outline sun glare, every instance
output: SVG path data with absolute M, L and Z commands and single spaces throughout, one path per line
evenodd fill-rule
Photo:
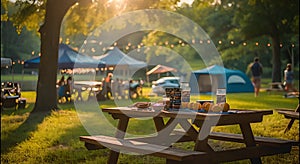
M 107 1 L 107 6 L 111 6 L 111 5 L 115 6 L 118 11 L 118 14 L 117 15 L 123 12 L 124 11 L 125 11 L 127 4 L 126 6 L 126 1 L 128 0 L 111 0 Z
M 117 3 L 123 3 L 124 0 L 109 0 L 108 3 L 114 3 L 112 2 Z

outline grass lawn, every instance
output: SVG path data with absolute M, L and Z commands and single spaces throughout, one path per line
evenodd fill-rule
M 27 98 L 27 104 L 25 109 L 16 110 L 12 109 L 4 109 L 1 113 L 1 163 L 98 163 L 105 163 L 109 154 L 109 150 L 105 149 L 101 150 L 89 151 L 84 147 L 84 143 L 78 140 L 80 135 L 91 135 L 89 127 L 84 126 L 86 121 L 90 121 L 88 116 L 84 116 L 86 110 L 93 108 L 93 104 L 87 103 L 82 106 L 74 106 L 74 104 L 59 104 L 60 110 L 53 111 L 49 114 L 40 113 L 30 114 L 30 112 L 33 108 L 35 100 L 35 92 L 22 92 L 22 97 Z M 232 108 L 249 109 L 263 109 L 286 108 L 295 109 L 298 104 L 298 98 L 283 98 L 283 93 L 271 93 L 261 92 L 260 96 L 255 98 L 253 93 L 227 94 L 227 101 Z M 263 122 L 252 124 L 254 134 L 260 136 L 268 136 L 299 141 L 299 122 L 297 119 L 288 133 L 283 133 L 289 121 L 275 111 L 273 115 L 265 116 Z M 287 163 L 299 163 L 299 147 L 294 147 L 291 153 L 287 154 L 262 157 L 263 163 L 276 163 L 280 164 Z M 152 120 L 132 120 L 129 125 L 128 132 L 135 135 L 146 134 L 151 134 L 154 130 L 154 126 Z M 137 156 L 121 154 L 119 159 L 119 163 L 165 163 L 165 159 L 148 156 Z M 113 133 L 113 130 L 109 129 L 102 118 L 105 118 L 113 127 L 116 123 L 110 116 L 105 114 L 104 116 L 92 116 L 98 120 L 94 128 L 98 130 L 93 132 L 101 134 L 106 133 Z M 214 131 L 218 131 L 240 133 L 238 126 L 214 128 Z M 235 145 L 224 142 L 214 141 L 210 143 L 220 149 L 229 148 Z M 99 107 L 111 107 L 115 106 L 114 101 L 104 101 L 99 103 Z M 200 95 L 200 97 L 192 96 L 191 100 L 194 101 L 200 99 L 210 99 L 210 95 Z M 145 101 L 149 100 L 154 101 L 160 99 L 160 97 L 144 97 L 135 101 Z M 191 148 L 192 143 L 185 143 L 183 144 L 177 144 L 178 147 Z M 249 159 L 230 163 L 250 163 Z M 150 88 L 145 88 L 144 93 L 148 92 Z M 106 127 L 102 128 L 100 126 Z

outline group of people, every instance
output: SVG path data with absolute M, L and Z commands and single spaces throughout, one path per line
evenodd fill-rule
M 118 78 L 117 77 L 115 81 L 111 78 L 113 78 L 113 74 L 112 73 L 108 73 L 106 77 L 102 80 L 102 89 L 97 98 L 99 100 L 105 100 L 112 99 L 113 97 L 116 99 L 122 99 L 126 97 L 131 98 L 137 98 L 142 95 L 142 88 L 144 82 L 141 78 L 139 81 L 130 80 L 128 82 Z M 128 91 L 127 93 L 125 92 Z
M 102 84 L 100 92 L 96 93 L 96 98 L 99 100 L 107 100 L 115 98 L 118 99 L 122 99 L 126 97 L 131 98 L 135 98 L 139 97 L 142 93 L 142 89 L 143 81 L 141 80 L 138 82 L 132 80 L 128 81 L 124 81 L 120 79 L 117 78 L 115 82 L 113 79 L 113 75 L 112 73 L 108 73 L 106 77 L 102 79 Z M 78 92 L 78 97 L 77 95 L 76 101 L 82 100 L 81 91 L 81 90 L 77 88 L 73 85 L 73 81 L 72 76 L 69 76 L 66 80 L 64 74 L 59 81 L 57 81 L 58 102 L 70 102 L 72 101 L 71 96 L 73 92 L 73 90 L 77 92 Z M 128 96 L 127 96 L 125 91 L 128 91 Z
M 72 90 L 73 84 L 73 80 L 71 76 L 68 76 L 67 80 L 66 78 L 65 80 L 64 74 L 58 82 L 57 81 L 58 93 L 58 98 L 59 102 L 60 102 L 64 101 L 62 99 L 64 98 L 66 102 L 71 102 L 72 100 L 71 101 L 71 96 L 73 89 Z
M 261 77 L 263 73 L 263 67 L 261 63 L 260 64 L 259 59 L 260 58 L 256 57 L 254 58 L 254 62 L 250 64 L 250 68 L 252 75 L 252 81 L 254 88 L 254 96 L 257 97 L 259 93 L 261 86 Z M 294 87 L 294 74 L 292 70 L 292 65 L 289 63 L 288 63 L 284 71 L 284 79 L 283 86 L 285 91 L 288 92 L 297 92 L 297 91 Z

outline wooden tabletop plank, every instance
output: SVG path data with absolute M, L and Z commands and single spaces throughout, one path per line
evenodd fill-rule
M 102 110 L 103 112 L 107 112 L 114 115 L 120 115 L 124 116 L 124 115 L 130 118 L 151 117 L 165 117 L 169 118 L 188 119 L 204 120 L 207 121 L 214 120 L 218 119 L 218 125 L 238 124 L 241 120 L 251 122 L 261 122 L 264 115 L 274 114 L 272 110 L 247 110 L 233 109 L 228 112 L 224 113 L 205 113 L 195 112 L 191 110 L 190 112 L 186 110 L 182 111 L 157 111 L 146 109 L 139 109 L 127 107 L 116 107 L 114 108 L 103 108 Z M 117 116 L 114 118 L 118 118 Z

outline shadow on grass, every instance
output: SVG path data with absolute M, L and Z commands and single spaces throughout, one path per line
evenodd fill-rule
M 105 160 L 108 155 L 108 151 L 88 151 L 84 146 L 84 142 L 80 141 L 79 137 L 85 135 L 89 135 L 83 126 L 79 125 L 65 129 L 64 130 L 64 134 L 60 136 L 58 140 L 51 146 L 47 152 L 47 154 L 43 157 L 43 161 L 39 161 L 45 163 L 83 163 L 87 161 L 85 160 L 89 160 L 93 161 L 96 158 L 103 158 L 103 161 L 99 163 L 105 163 L 104 158 Z
M 30 137 L 31 132 L 35 131 L 36 130 L 38 125 L 43 122 L 44 118 L 49 115 L 50 115 L 51 112 L 31 112 L 32 110 L 31 111 L 32 108 L 30 107 L 30 109 L 14 110 L 7 110 L 2 112 L 1 115 L 22 115 L 28 112 L 30 112 L 29 115 L 25 121 L 16 129 L 13 131 L 9 132 L 9 134 L 4 138 L 2 139 L 1 137 L 1 154 L 6 152 L 10 150 L 9 149 L 15 146 L 19 143 L 26 140 L 29 136 Z M 30 104 L 32 107 L 34 104 Z M 7 123 L 8 124 L 11 122 Z

